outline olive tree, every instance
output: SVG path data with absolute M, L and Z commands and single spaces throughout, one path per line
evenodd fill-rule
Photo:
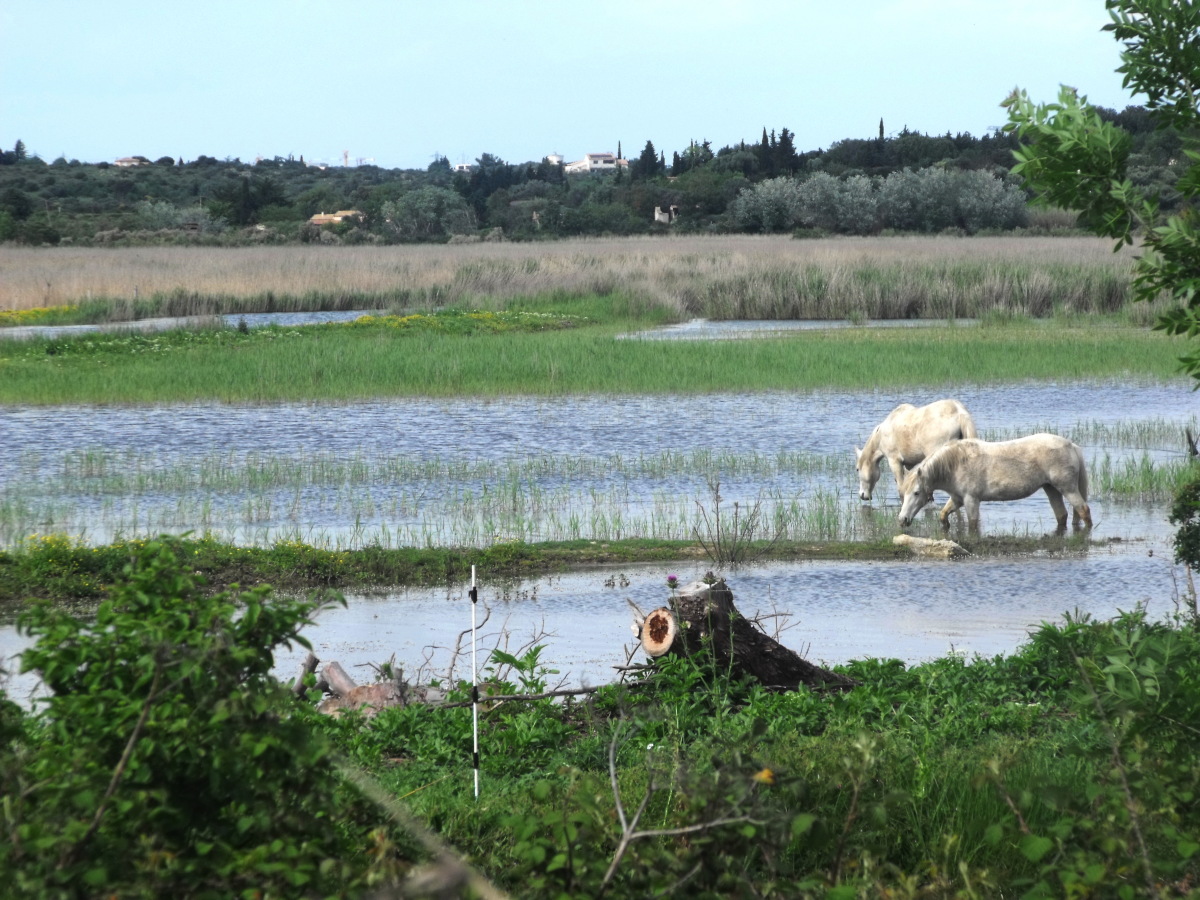
M 915 171 L 908 169 L 892 173 L 883 180 L 879 193 L 880 216 L 883 226 L 900 230 L 936 232 L 951 228 L 960 228 L 970 233 L 987 228 L 1010 229 L 1027 223 L 1025 194 L 1014 184 L 983 171 L 966 171 L 928 167 Z
M 478 228 L 474 212 L 460 195 L 452 189 L 428 186 L 406 193 L 397 200 L 384 202 L 382 212 L 385 222 L 402 240 L 415 242 L 444 241 L 454 234 L 472 233 Z
M 763 181 L 739 193 L 731 206 L 733 217 L 739 227 L 747 231 L 770 232 L 789 230 L 799 224 L 802 205 L 800 182 L 790 177 L 780 177 Z
M 210 210 L 200 206 L 181 207 L 164 200 L 144 200 L 137 203 L 136 210 L 139 223 L 145 228 L 150 230 L 169 229 L 193 229 L 202 233 L 218 233 L 224 230 L 227 224 L 225 220 L 212 214 Z

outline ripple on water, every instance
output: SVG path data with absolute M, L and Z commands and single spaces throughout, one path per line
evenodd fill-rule
M 145 407 L 2 407 L 0 485 L 55 476 L 67 453 L 96 448 L 147 455 L 162 465 L 186 463 L 206 454 L 405 454 L 417 458 L 504 460 L 558 454 L 599 459 L 695 449 L 773 454 L 783 450 L 846 455 L 844 497 L 856 493 L 850 453 L 901 399 L 923 404 L 948 393 L 940 389 L 898 394 L 883 389 L 869 392 L 825 391 L 794 393 L 440 400 L 400 399 L 344 404 L 215 405 L 204 404 Z M 965 561 L 952 563 L 813 563 L 744 570 L 730 577 L 742 611 L 762 608 L 772 600 L 793 613 L 798 626 L 787 633 L 786 642 L 817 660 L 836 662 L 863 656 L 893 656 L 912 662 L 958 649 L 989 655 L 1016 647 L 1029 626 L 1076 608 L 1104 617 L 1144 602 L 1161 614 L 1175 591 L 1164 508 L 1096 503 L 1097 537 L 1122 537 L 1135 542 L 1111 551 L 1094 551 L 1081 558 Z M 524 600 L 484 590 L 495 609 L 491 629 L 507 618 L 517 641 L 542 618 L 555 633 L 545 658 L 587 680 L 608 681 L 629 637 L 628 597 L 647 609 L 661 602 L 665 568 L 631 569 L 628 590 L 605 588 L 603 574 L 585 573 L 528 584 Z M 1082 423 L 1193 422 L 1197 398 L 1188 385 L 1112 381 L 956 387 L 950 392 L 971 409 L 984 433 L 1041 429 L 1069 434 Z M 354 597 L 348 610 L 327 612 L 313 636 L 321 656 L 358 665 L 392 655 L 415 665 L 425 645 L 450 646 L 470 618 L 459 593 L 408 591 L 386 598 Z M 1026 526 L 1037 534 L 1053 527 L 1046 499 L 1039 495 L 1018 503 L 984 505 L 983 530 Z M 0 655 L 10 655 L 21 645 L 11 625 L 0 629 Z M 876 506 L 896 503 L 889 476 Z

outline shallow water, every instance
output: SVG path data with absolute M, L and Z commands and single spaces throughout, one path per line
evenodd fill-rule
M 207 530 L 240 542 L 268 543 L 288 536 L 335 547 L 377 541 L 483 544 L 496 539 L 607 538 L 631 534 L 655 517 L 688 537 L 698 506 L 712 506 L 712 486 L 695 470 L 662 474 L 638 462 L 668 453 L 710 452 L 724 503 L 752 504 L 765 493 L 782 503 L 829 497 L 837 528 L 859 534 L 857 491 L 852 452 L 901 399 L 923 404 L 943 395 L 930 390 L 917 393 L 825 391 L 794 393 L 435 400 L 397 399 L 344 404 L 178 405 L 147 407 L 4 407 L 0 412 L 6 452 L 0 455 L 0 504 L 11 511 L 7 526 L 0 520 L 0 543 L 30 532 L 63 531 L 100 544 L 116 535 Z M 1166 423 L 1179 434 L 1164 446 L 1107 446 L 1080 439 L 1090 465 L 1147 453 L 1158 459 L 1182 456 L 1184 427 L 1195 427 L 1197 396 L 1184 384 L 1109 382 L 961 386 L 952 392 L 972 411 L 985 438 L 1048 430 L 1071 437 L 1097 427 Z M 1098 537 L 1152 537 L 1168 533 L 1164 509 L 1110 501 L 1092 491 Z M 503 478 L 387 473 L 394 462 L 522 464 L 520 509 L 504 518 Z M 1055 525 L 1047 502 L 1041 493 L 1023 501 L 983 506 L 984 529 L 1046 532 Z M 358 464 L 360 471 L 261 487 L 248 483 L 257 470 L 299 461 L 314 467 Z M 782 452 L 813 454 L 815 470 L 774 471 L 770 464 L 722 474 L 720 456 L 758 454 L 768 462 Z M 120 491 L 106 488 L 105 473 L 89 474 L 88 453 L 104 458 L 95 467 L 111 475 L 142 471 L 147 488 Z M 205 471 L 215 468 L 247 473 L 238 490 L 208 489 Z M 886 472 L 876 490 L 874 507 L 896 512 L 896 485 Z M 589 463 L 584 474 L 561 474 L 563 460 Z M 167 472 L 178 476 L 158 485 L 153 476 Z M 573 515 L 580 533 L 562 533 Z
M 100 332 L 112 333 L 133 332 L 143 333 L 202 326 L 209 326 L 219 323 L 229 327 L 239 327 L 243 320 L 248 328 L 255 328 L 275 325 L 282 327 L 351 321 L 363 315 L 377 314 L 382 311 L 362 310 L 324 311 L 237 314 L 199 317 L 160 317 L 120 322 L 55 326 L 34 325 L 0 328 L 0 338 L 25 339 L 40 337 L 54 338 Z
M 516 460 L 557 455 L 606 459 L 615 452 L 628 456 L 703 448 L 734 453 L 802 450 L 846 460 L 831 481 L 851 509 L 857 507 L 851 452 L 901 399 L 925 404 L 944 392 L 924 391 L 898 398 L 892 391 L 653 397 L 631 396 L 438 401 L 402 399 L 339 405 L 91 407 L 7 407 L 0 410 L 6 452 L 0 455 L 0 486 L 54 481 L 70 454 L 96 450 L 138 453 L 162 465 L 186 465 L 199 455 L 217 452 L 240 458 L 255 454 L 400 454 L 415 458 Z M 776 608 L 793 614 L 784 642 L 815 661 L 838 662 L 869 656 L 897 657 L 911 663 L 956 651 L 988 656 L 1013 650 L 1035 624 L 1077 609 L 1102 618 L 1146 603 L 1153 615 L 1166 615 L 1177 592 L 1165 506 L 1117 503 L 1094 497 L 1095 537 L 1124 539 L 1078 557 L 870 563 L 812 562 L 743 569 L 728 575 L 742 612 Z M 515 650 L 540 626 L 554 633 L 542 658 L 569 674 L 570 683 L 611 681 L 630 644 L 630 599 L 646 611 L 665 601 L 664 579 L 670 570 L 687 582 L 703 574 L 703 565 L 596 570 L 498 588 L 481 572 L 481 599 L 494 610 L 485 635 L 506 624 Z M 1194 423 L 1198 397 L 1185 384 L 1108 382 L 959 387 L 952 392 L 971 409 L 986 437 L 1049 429 L 1067 435 L 1097 424 Z M 464 585 L 452 590 L 406 590 L 383 596 L 351 596 L 349 608 L 325 611 L 311 637 L 320 658 L 339 661 L 360 680 L 370 679 L 365 665 L 394 655 L 412 673 L 432 646 L 428 669 L 443 674 L 451 659 L 448 649 L 471 621 Z M 1036 535 L 1054 527 L 1048 503 L 1039 495 L 1023 502 L 983 505 L 983 532 L 1027 529 Z M 726 496 L 754 496 L 755 475 L 721 482 Z M 627 484 L 631 508 L 660 486 L 644 476 Z M 0 627 L 0 655 L 12 656 L 24 643 L 11 625 Z M 896 505 L 890 475 L 883 476 L 874 506 Z M 329 534 L 344 534 L 350 527 L 336 510 L 327 514 Z M 367 483 L 349 489 L 386 494 L 397 486 Z M 278 671 L 289 677 L 299 657 L 284 653 Z M 438 498 L 430 496 L 416 515 L 439 515 Z M 703 485 L 677 485 L 674 489 L 703 495 Z M 1144 448 L 1160 454 L 1180 453 L 1180 446 Z M 1085 446 L 1090 459 L 1111 449 L 1100 446 Z M 28 677 L 13 687 L 18 694 L 32 689 Z
M 739 609 L 746 615 L 787 613 L 779 641 L 816 663 L 835 664 L 863 658 L 896 658 L 910 665 L 955 653 L 970 659 L 1013 652 L 1041 622 L 1061 622 L 1065 613 L 1104 619 L 1143 605 L 1154 618 L 1170 615 L 1180 591 L 1179 573 L 1166 554 L 1139 545 L 1105 549 L 1061 558 L 969 559 L 955 561 L 805 562 L 743 567 L 726 575 Z M 520 652 L 539 634 L 543 664 L 560 671 L 548 680 L 587 685 L 610 683 L 634 649 L 630 601 L 646 612 L 667 602 L 666 575 L 676 573 L 685 584 L 703 574 L 703 565 L 613 567 L 499 586 L 480 579 L 478 659 L 481 673 L 493 646 Z M 445 676 L 470 677 L 469 635 L 462 639 L 458 656 L 452 650 L 471 626 L 471 607 L 465 584 L 451 589 L 410 589 L 387 594 L 347 595 L 348 606 L 325 609 L 307 636 L 322 662 L 337 661 L 360 683 L 374 680 L 371 665 L 394 659 L 414 682 Z M 276 654 L 276 671 L 284 680 L 293 677 L 305 652 L 298 649 Z M 10 626 L 0 628 L 0 656 L 16 654 L 25 642 Z M 12 695 L 26 698 L 37 682 L 27 675 L 14 684 Z
M 238 327 L 244 322 L 249 329 L 274 325 L 282 327 L 352 321 L 360 316 L 386 314 L 387 310 L 345 310 L 232 314 L 206 317 L 163 317 L 124 322 L 54 326 L 35 325 L 0 328 L 0 338 L 62 337 L 95 332 L 149 332 L 221 323 L 229 327 Z M 687 322 L 621 335 L 625 338 L 655 340 L 715 340 L 760 337 L 800 330 L 840 329 L 860 324 L 845 320 L 712 320 L 696 318 Z M 911 327 L 944 325 L 946 320 L 871 320 L 865 323 L 873 327 Z M 977 320 L 959 319 L 958 324 L 972 324 Z
M 799 331 L 826 330 L 868 326 L 872 328 L 941 326 L 947 324 L 945 319 L 884 319 L 855 322 L 848 320 L 803 319 L 799 320 L 713 320 L 697 318 L 689 321 L 618 336 L 625 339 L 656 340 L 719 340 L 757 338 Z M 955 324 L 967 326 L 977 324 L 977 319 L 956 319 Z

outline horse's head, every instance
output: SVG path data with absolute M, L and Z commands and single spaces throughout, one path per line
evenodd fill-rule
M 909 471 L 901 486 L 901 492 L 903 500 L 899 516 L 901 526 L 906 527 L 910 525 L 918 512 L 932 500 L 933 492 L 924 476 L 924 463 Z
M 856 464 L 860 485 L 860 500 L 865 501 L 871 500 L 873 489 L 880 477 L 880 464 L 885 455 L 879 451 L 869 451 L 855 447 Z

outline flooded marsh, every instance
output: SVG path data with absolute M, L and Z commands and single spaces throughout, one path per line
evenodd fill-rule
M 330 546 L 456 544 L 484 546 L 504 540 L 605 539 L 641 534 L 689 539 L 719 495 L 725 514 L 761 505 L 764 528 L 819 540 L 884 539 L 899 532 L 895 486 L 885 473 L 871 505 L 859 503 L 852 451 L 899 400 L 893 392 L 819 391 L 792 393 L 435 400 L 401 399 L 342 404 L 3 407 L 0 417 L 7 452 L 0 457 L 0 538 L 9 546 L 35 533 L 63 532 L 92 543 L 161 532 L 211 532 L 238 544 L 293 539 Z M 1166 486 L 1154 482 L 1186 464 L 1184 431 L 1197 429 L 1197 398 L 1186 383 L 1112 381 L 960 386 L 952 392 L 973 412 L 983 436 L 995 440 L 1040 430 L 1062 433 L 1081 445 L 1092 472 L 1093 546 L 1087 551 L 1027 558 L 972 558 L 956 561 L 774 563 L 727 573 L 744 612 L 782 610 L 797 624 L 784 641 L 830 663 L 875 654 L 913 661 L 956 651 L 991 654 L 1012 650 L 1037 623 L 1077 610 L 1102 618 L 1143 603 L 1162 615 L 1186 590 L 1172 557 Z M 598 570 L 498 586 L 481 572 L 484 601 L 494 608 L 491 628 L 519 641 L 541 629 L 553 632 L 545 658 L 578 680 L 607 681 L 629 645 L 630 599 L 647 610 L 664 602 L 667 571 L 689 580 L 709 566 L 694 562 Z M 408 666 L 442 667 L 469 614 L 461 587 L 352 596 L 348 608 L 326 610 L 311 637 L 320 657 L 360 666 L 396 655 Z M 1055 528 L 1051 507 L 1040 493 L 1021 502 L 983 504 L 983 535 L 1044 535 Z M 9 625 L 0 630 L 0 655 L 18 652 L 22 641 Z M 912 533 L 939 536 L 935 520 L 923 517 Z M 926 389 L 903 398 L 923 404 L 942 395 Z M 285 675 L 295 662 L 284 655 L 278 662 Z
M 499 541 L 606 540 L 635 537 L 689 540 L 707 513 L 759 510 L 762 532 L 799 540 L 872 540 L 895 532 L 895 487 L 885 475 L 873 508 L 864 509 L 857 498 L 852 451 L 895 404 L 893 395 L 824 391 L 805 394 L 519 398 L 500 400 L 392 400 L 342 404 L 289 404 L 265 406 L 5 407 L 0 414 L 8 450 L 0 464 L 0 542 L 10 545 L 33 533 L 62 532 L 93 544 L 160 532 L 195 532 L 238 543 L 267 544 L 286 538 L 326 547 L 450 545 L 483 546 Z M 1070 383 L 964 388 L 956 392 L 973 412 L 984 437 L 1000 439 L 1034 431 L 1058 432 L 1080 443 L 1090 466 L 1099 536 L 1142 537 L 1147 500 L 1159 516 L 1185 462 L 1183 431 L 1196 428 L 1192 393 L 1179 385 Z M 984 506 L 985 530 L 1040 534 L 1054 527 L 1049 507 L 1040 493 L 1025 501 Z

